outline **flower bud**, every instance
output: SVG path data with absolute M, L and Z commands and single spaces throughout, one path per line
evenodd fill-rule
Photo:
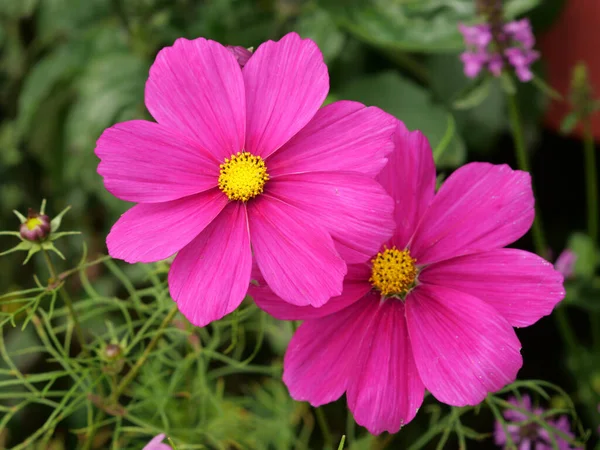
M 251 48 L 247 49 L 243 47 L 239 46 L 234 46 L 228 45 L 227 48 L 234 56 L 242 69 L 248 61 L 252 55 L 253 49 Z
M 20 236 L 24 239 L 30 241 L 40 241 L 45 239 L 49 234 L 51 230 L 51 222 L 49 217 L 44 214 L 39 214 L 30 209 L 29 210 L 26 221 L 21 224 L 20 229 Z
M 122 351 L 121 347 L 117 344 L 113 344 L 111 343 L 106 346 L 104 350 L 104 358 L 108 361 L 116 360 L 117 359 L 121 356 L 122 352 Z

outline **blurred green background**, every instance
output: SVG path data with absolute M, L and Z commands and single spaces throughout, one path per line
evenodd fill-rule
M 465 48 L 457 28 L 458 22 L 473 23 L 476 19 L 473 0 L 384 0 L 362 1 L 226 0 L 204 1 L 182 0 L 0 0 L 0 230 L 18 230 L 18 222 L 10 210 L 37 208 L 42 198 L 48 198 L 48 213 L 52 216 L 70 204 L 74 207 L 65 219 L 65 229 L 82 230 L 91 255 L 106 252 L 104 238 L 117 217 L 130 206 L 108 194 L 96 172 L 95 142 L 103 130 L 117 122 L 138 118 L 150 118 L 144 106 L 144 83 L 156 53 L 179 37 L 206 37 L 227 44 L 254 47 L 292 30 L 317 41 L 329 66 L 331 82 L 330 99 L 353 99 L 384 108 L 414 129 L 422 129 L 435 151 L 439 172 L 446 174 L 466 161 L 481 160 L 515 165 L 501 82 L 493 81 L 486 99 L 474 108 L 458 111 L 451 106 L 471 82 L 464 77 L 459 55 Z M 585 229 L 584 192 L 580 143 L 540 126 L 549 99 L 532 84 L 519 86 L 518 95 L 525 123 L 527 143 L 532 153 L 534 178 L 549 239 L 554 255 L 562 250 L 573 230 Z M 581 364 L 572 359 L 591 361 L 587 356 L 572 355 L 567 371 L 564 352 L 552 321 L 544 318 L 537 326 L 518 332 L 523 341 L 525 364 L 520 377 L 541 378 L 556 382 L 571 392 L 582 389 L 575 381 Z M 506 20 L 530 16 L 538 33 L 551 26 L 560 13 L 563 0 L 505 0 Z M 21 267 L 23 255 L 17 253 L 0 258 L 0 293 L 31 285 L 31 272 Z M 75 238 L 59 245 L 68 259 L 79 258 L 82 244 Z M 109 292 L 118 288 L 101 270 L 90 277 Z M 587 312 L 571 309 L 573 324 L 583 323 Z M 9 248 L 14 242 L 1 236 L 0 249 Z M 279 384 L 273 390 L 278 399 L 287 397 Z M 531 250 L 528 235 L 516 245 Z M 542 76 L 544 58 L 534 69 Z M 135 279 L 135 267 L 125 269 Z M 585 378 L 595 370 L 585 369 Z

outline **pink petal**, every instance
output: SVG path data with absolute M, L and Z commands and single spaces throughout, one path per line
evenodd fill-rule
M 417 370 L 413 356 L 405 320 L 403 302 L 396 299 L 388 299 L 379 306 L 372 330 L 373 336 L 369 348 L 365 349 L 367 354 L 367 360 L 360 373 L 349 386 L 347 394 L 349 408 L 358 424 L 367 428 L 371 434 L 379 434 L 384 431 L 395 433 L 414 418 L 423 400 L 424 387 Z
M 219 162 L 209 153 L 187 137 L 174 130 L 155 123 L 141 120 L 136 120 L 117 124 L 105 130 L 97 142 L 95 153 L 101 160 L 97 171 L 103 178 L 107 190 L 117 197 L 126 201 L 152 203 L 173 200 L 218 186 Z
M 418 223 L 434 197 L 436 180 L 436 171 L 431 148 L 427 139 L 420 131 L 410 132 L 401 121 L 396 121 L 397 125 L 394 140 L 395 149 L 388 157 L 389 161 L 377 178 L 382 185 L 395 201 L 395 213 L 396 229 L 392 243 L 401 249 L 405 248 Z
M 287 387 L 292 398 L 299 401 L 307 401 L 314 406 L 317 406 L 331 402 L 341 397 L 356 376 L 368 353 L 368 345 L 372 338 L 374 330 L 373 328 L 377 311 L 378 297 L 369 296 L 334 314 L 304 322 L 298 329 L 290 342 L 284 358 L 283 380 Z
M 153 438 L 142 450 L 172 450 L 170 446 L 166 444 L 162 443 L 162 442 L 165 438 L 165 434 L 161 433 Z
M 371 176 L 377 175 L 386 163 L 386 155 L 393 150 L 392 134 L 397 121 L 394 117 L 375 107 L 366 107 L 360 103 L 348 101 L 339 101 L 324 107 L 318 111 L 312 120 L 278 151 L 268 159 L 267 163 L 271 179 L 282 175 L 308 172 L 337 171 L 359 172 Z
M 268 41 L 260 45 L 243 68 L 243 73 L 247 103 L 247 120 L 246 151 L 265 158 L 282 146 L 311 120 L 323 102 L 329 90 L 329 79 L 327 69 L 320 50 L 312 40 L 302 39 L 295 33 L 289 33 L 278 42 Z
M 243 149 L 245 137 L 246 107 L 243 78 L 239 64 L 231 52 L 219 43 L 201 38 L 193 40 L 181 39 L 176 40 L 173 46 L 164 48 L 159 52 L 153 65 L 146 85 L 145 100 L 147 108 L 155 119 L 162 125 L 176 129 L 192 138 L 203 148 L 207 149 L 220 161 Z
M 236 309 L 243 300 L 248 289 L 252 264 L 252 258 L 245 204 L 239 202 L 231 202 L 223 211 L 199 236 L 179 252 L 173 263 L 168 277 L 170 292 L 184 316 L 195 326 L 204 326 L 215 320 L 219 319 Z
M 394 205 L 392 198 L 387 194 L 381 185 L 369 177 L 359 174 L 345 172 L 341 173 L 331 172 L 316 172 L 294 175 L 286 175 L 270 181 L 267 186 L 267 193 L 307 213 L 311 218 L 311 222 L 328 231 L 339 245 L 338 250 L 347 263 L 360 263 L 369 260 L 391 236 L 395 226 L 392 216 Z
M 363 297 L 370 291 L 372 286 L 368 281 L 371 274 L 370 267 L 366 264 L 348 265 L 348 273 L 344 281 L 342 295 L 331 298 L 326 304 L 318 308 L 311 306 L 298 306 L 292 305 L 286 302 L 279 297 L 269 288 L 257 269 L 253 273 L 253 279 L 257 280 L 258 285 L 251 284 L 248 293 L 254 300 L 259 307 L 277 319 L 286 320 L 306 320 L 325 316 L 339 311 L 349 306 Z
M 270 288 L 280 297 L 290 303 L 300 306 L 310 305 L 319 307 L 326 303 L 330 298 L 341 294 L 343 279 L 347 271 L 345 262 L 339 257 L 331 237 L 328 233 L 313 224 L 311 218 L 300 210 L 267 195 L 263 194 L 248 203 L 248 214 L 254 255 L 261 272 Z
M 494 165 L 486 163 L 470 163 L 455 171 L 442 186 L 422 218 L 410 244 L 411 252 L 419 264 L 428 264 L 450 258 L 499 248 L 511 243 L 524 235 L 531 226 L 534 216 L 534 201 L 529 173 L 513 170 L 508 165 Z
M 107 247 L 111 256 L 131 263 L 140 262 L 153 262 L 168 258 L 184 247 L 206 228 L 219 214 L 227 204 L 228 199 L 217 187 L 209 191 L 180 199 L 162 203 L 139 204 L 126 211 L 113 226 L 107 238 Z
M 494 307 L 512 326 L 518 327 L 529 326 L 550 313 L 558 302 L 564 298 L 563 276 L 553 268 L 552 264 L 537 255 L 517 249 L 498 249 L 490 251 L 454 258 L 426 267 L 419 276 L 419 280 L 423 283 L 445 286 L 475 296 Z
M 406 314 L 409 333 L 415 360 L 421 378 L 426 388 L 440 401 L 454 406 L 475 405 L 481 402 L 489 392 L 497 391 L 515 379 L 518 371 L 522 365 L 522 358 L 520 354 L 520 343 L 512 327 L 498 312 L 486 303 L 470 295 L 441 286 L 420 285 L 411 292 L 406 300 Z

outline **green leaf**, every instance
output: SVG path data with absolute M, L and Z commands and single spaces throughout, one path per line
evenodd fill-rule
M 60 258 L 64 260 L 66 259 L 64 255 L 54 246 L 53 242 L 49 241 L 44 241 L 41 245 L 43 249 L 48 251 L 52 251 L 57 254 Z
M 486 152 L 493 148 L 495 142 L 507 130 L 508 122 L 505 110 L 505 96 L 502 90 L 498 79 L 490 77 L 489 82 L 489 90 L 484 101 L 470 109 L 453 111 L 457 126 L 458 134 L 462 136 L 470 150 Z M 472 89 L 472 81 L 465 77 L 459 52 L 440 55 L 429 55 L 426 62 L 426 66 L 430 75 L 430 89 L 436 100 L 451 108 L 454 100 Z
M 516 87 L 513 76 L 507 72 L 503 71 L 500 77 L 501 83 L 501 85 L 503 89 L 507 95 L 514 95 L 516 92 Z
M 586 278 L 590 278 L 594 275 L 598 260 L 597 251 L 594 247 L 593 242 L 589 236 L 583 233 L 576 232 L 570 236 L 567 247 L 575 253 L 577 257 L 573 269 L 575 277 L 580 276 Z
M 54 241 L 65 236 L 74 235 L 79 235 L 82 233 L 78 231 L 69 231 L 67 232 L 51 233 L 51 236 L 50 234 L 49 239 L 50 241 Z
M 32 119 L 42 104 L 49 96 L 52 91 L 59 83 L 69 81 L 83 67 L 86 56 L 81 46 L 73 45 L 66 45 L 59 48 L 35 64 L 26 77 L 18 99 L 17 131 L 21 135 L 26 134 L 31 126 Z
M 404 122 L 409 129 L 422 131 L 428 139 L 432 148 L 438 147 L 446 135 L 449 115 L 451 114 L 444 106 L 434 103 L 428 91 L 411 81 L 393 72 L 384 72 L 376 75 L 363 77 L 343 87 L 337 94 L 341 98 L 345 98 L 380 107 Z M 461 137 L 456 133 L 438 162 L 439 167 L 456 167 L 464 162 L 466 155 L 465 147 Z
M 339 450 L 343 450 L 345 442 L 346 437 L 347 436 L 343 435 L 339 444 L 338 449 Z
M 513 20 L 533 9 L 538 6 L 541 2 L 541 0 L 508 0 L 503 2 L 504 16 L 506 20 Z
M 315 41 L 323 54 L 324 60 L 329 63 L 336 58 L 343 48 L 345 41 L 345 36 L 339 29 L 328 12 L 320 8 L 315 8 L 314 10 L 301 15 L 296 25 L 295 29 L 302 37 L 311 39 Z
M 480 105 L 487 97 L 490 91 L 491 81 L 492 81 L 490 76 L 482 76 L 474 83 L 469 86 L 453 103 L 454 108 L 460 110 L 470 109 Z
M 379 0 L 375 1 L 349 0 L 342 2 L 338 0 L 320 0 L 319 4 L 327 9 L 338 24 L 360 39 L 371 44 L 388 49 L 422 52 L 444 52 L 464 49 L 463 37 L 458 30 L 458 23 L 472 23 L 477 20 L 474 2 L 470 0 L 425 0 L 413 1 Z M 507 19 L 513 19 L 536 6 L 540 0 L 512 0 L 505 3 L 505 15 Z
M 565 116 L 560 125 L 560 132 L 563 134 L 569 134 L 575 127 L 579 121 L 579 115 L 574 111 Z

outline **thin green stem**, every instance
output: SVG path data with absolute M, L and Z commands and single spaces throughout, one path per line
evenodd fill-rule
M 530 166 L 524 139 L 523 131 L 520 114 L 517 102 L 516 95 L 507 95 L 508 99 L 509 115 L 511 125 L 511 129 L 515 147 L 515 153 L 519 169 L 530 173 Z M 536 212 L 535 218 L 532 227 L 532 236 L 536 253 L 543 257 L 547 254 L 548 249 L 543 231 L 542 223 L 539 211 Z
M 316 417 L 322 432 L 324 440 L 324 447 L 328 449 L 333 449 L 333 441 L 331 433 L 327 422 L 322 409 L 320 408 L 314 408 Z
M 86 343 L 83 332 L 76 313 L 73 306 L 73 303 L 70 296 L 64 287 L 65 286 L 60 286 L 59 292 L 66 306 L 73 321 L 76 334 L 80 343 L 83 354 L 87 357 L 89 356 Z M 42 248 L 42 252 L 53 282 L 57 282 L 56 271 L 52 262 L 50 256 L 46 250 Z
M 515 152 L 518 166 L 522 171 L 530 172 L 530 166 L 526 149 L 521 120 L 517 99 L 515 94 L 508 94 L 508 102 L 509 116 L 511 125 L 511 129 L 515 147 Z M 578 347 L 577 340 L 568 321 L 564 308 L 558 308 L 553 314 L 565 343 L 572 352 L 576 351 Z M 542 257 L 546 257 L 548 250 L 539 213 L 536 213 L 532 228 L 532 236 L 536 253 Z
M 162 322 L 140 358 L 138 359 L 136 363 L 122 380 L 113 393 L 113 400 L 116 402 L 129 384 L 135 377 L 148 358 L 155 347 L 158 343 L 165 329 L 171 322 L 178 311 L 177 305 L 174 305 Z
M 591 127 L 591 120 L 588 118 L 583 121 L 584 133 L 584 151 L 586 178 L 588 227 L 588 233 L 593 243 L 594 249 L 597 249 L 598 243 L 598 191 L 596 167 L 596 160 L 594 140 Z

